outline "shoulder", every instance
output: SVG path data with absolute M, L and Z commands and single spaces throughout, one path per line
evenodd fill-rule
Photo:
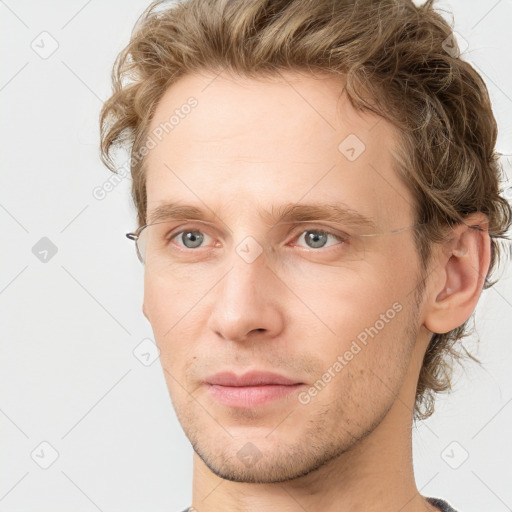
M 444 500 L 439 498 L 430 497 L 426 497 L 426 500 L 431 504 L 437 507 L 443 512 L 457 512 L 455 509 Z

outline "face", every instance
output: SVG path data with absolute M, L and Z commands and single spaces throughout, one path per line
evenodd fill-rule
M 148 221 L 156 210 L 169 202 L 202 210 L 200 219 L 170 221 L 166 246 L 159 245 L 155 229 L 148 238 L 143 311 L 152 325 L 170 395 L 180 423 L 199 457 L 214 473 L 226 479 L 249 482 L 279 482 L 307 474 L 354 447 L 380 424 L 392 407 L 403 384 L 415 352 L 419 323 L 414 299 L 420 264 L 410 229 L 376 236 L 359 236 L 387 232 L 413 224 L 413 198 L 395 174 L 392 157 L 396 134 L 385 120 L 352 110 L 338 80 L 288 72 L 273 80 L 233 79 L 225 75 L 187 75 L 169 89 L 158 105 L 150 129 L 155 131 L 193 96 L 197 102 L 147 155 Z M 322 214 L 328 205 L 342 205 L 352 215 L 323 220 Z M 373 228 L 352 218 L 356 213 L 374 223 Z M 297 216 L 280 219 L 287 204 Z M 281 381 L 260 372 L 270 372 L 288 381 Z

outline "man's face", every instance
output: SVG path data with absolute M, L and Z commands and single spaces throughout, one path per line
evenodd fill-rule
M 152 120 L 151 130 L 166 122 L 193 95 L 198 102 L 147 156 L 148 214 L 169 201 L 204 209 L 210 223 L 175 222 L 186 236 L 177 235 L 166 249 L 168 262 L 148 261 L 145 271 L 144 312 L 153 328 L 170 394 L 178 417 L 196 452 L 213 472 L 227 479 L 252 482 L 282 481 L 305 474 L 359 444 L 393 409 L 399 394 L 413 405 L 415 381 L 425 346 L 418 348 L 417 338 L 422 328 L 414 300 L 420 266 L 410 229 L 389 235 L 355 238 L 352 245 L 318 232 L 323 228 L 369 234 L 370 228 L 343 223 L 317 221 L 276 225 L 262 211 L 278 213 L 282 205 L 341 204 L 373 220 L 376 232 L 388 232 L 414 223 L 412 195 L 394 173 L 391 152 L 395 143 L 394 132 L 386 121 L 370 115 L 361 116 L 351 108 L 345 95 L 338 100 L 340 81 L 283 73 L 286 80 L 232 80 L 223 76 L 185 76 L 165 93 Z M 271 372 L 286 377 L 298 385 L 236 389 L 208 384 L 214 375 L 227 371 L 239 376 L 254 371 Z

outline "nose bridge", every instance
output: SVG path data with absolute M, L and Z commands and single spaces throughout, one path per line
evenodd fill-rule
M 219 300 L 224 307 L 231 308 L 233 312 L 238 311 L 247 313 L 247 308 L 255 308 L 262 300 L 262 285 L 269 277 L 264 275 L 269 272 L 266 266 L 265 255 L 263 252 L 254 259 L 245 259 L 246 255 L 251 255 L 252 248 L 243 242 L 239 246 L 232 249 L 232 253 L 229 257 L 229 266 L 230 270 L 225 277 L 219 288 L 220 295 Z
M 228 266 L 231 270 L 226 277 L 222 288 L 226 298 L 233 297 L 243 301 L 247 299 L 252 300 L 257 298 L 258 289 L 255 285 L 265 279 L 265 274 L 269 271 L 266 267 L 268 254 L 269 251 L 264 249 L 268 243 L 268 233 L 256 223 L 250 221 L 254 215 L 248 205 L 239 205 L 239 217 L 231 226 L 231 243 L 226 246 L 229 252 L 226 257 L 229 261 Z
M 210 328 L 227 339 L 235 340 L 243 338 L 255 330 L 264 330 L 275 335 L 282 327 L 282 313 L 280 309 L 278 297 L 274 294 L 279 290 L 271 284 L 275 278 L 267 266 L 266 254 L 262 247 L 257 248 L 255 241 L 246 237 L 238 246 L 232 247 L 228 265 L 229 270 L 222 279 L 217 288 L 212 311 L 209 322 Z

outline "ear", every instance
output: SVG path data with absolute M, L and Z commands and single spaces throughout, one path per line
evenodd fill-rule
M 478 212 L 467 217 L 464 224 L 459 224 L 454 227 L 449 241 L 443 243 L 441 249 L 436 255 L 438 263 L 426 306 L 424 324 L 427 329 L 434 333 L 446 333 L 461 325 L 470 317 L 477 305 L 489 267 L 491 242 L 488 232 L 488 218 L 482 213 Z

